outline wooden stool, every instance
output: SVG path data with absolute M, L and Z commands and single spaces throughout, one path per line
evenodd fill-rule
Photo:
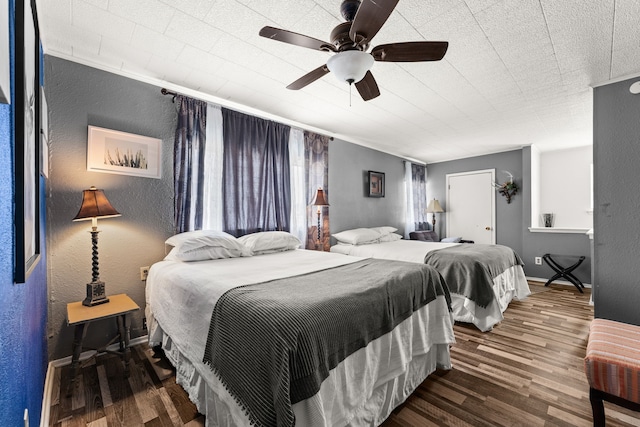
M 592 408 L 594 426 L 598 427 L 605 426 L 605 418 L 603 400 L 636 411 L 640 411 L 640 326 L 636 326 L 614 321 L 602 319 L 594 319 L 591 323 L 586 355 L 584 362 L 585 371 L 590 387 L 590 400 Z

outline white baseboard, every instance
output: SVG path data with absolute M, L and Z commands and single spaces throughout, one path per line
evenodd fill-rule
M 527 280 L 535 281 L 543 283 L 543 284 L 547 282 L 548 278 L 541 278 L 525 276 Z M 569 286 L 574 287 L 574 286 L 571 282 L 563 280 L 556 280 L 552 282 L 552 284 L 556 284 Z M 587 288 L 591 288 L 592 286 L 593 285 L 587 283 L 583 283 L 584 287 Z
M 53 383 L 54 367 L 52 363 L 53 362 L 49 362 L 45 380 L 42 405 L 41 412 L 40 423 L 40 427 L 48 427 L 49 425 L 51 398 Z
M 53 389 L 53 378 L 55 369 L 71 364 L 72 356 L 68 356 L 63 358 L 54 360 L 49 362 L 44 385 L 40 422 L 40 427 L 48 427 L 49 423 L 51 402 L 51 397 Z M 130 346 L 141 344 L 148 341 L 148 336 L 144 335 L 130 340 Z M 79 360 L 82 361 L 86 360 L 96 354 L 96 350 L 90 350 L 81 353 Z M 106 348 L 109 350 L 116 351 L 119 349 L 119 343 L 115 343 Z M 100 355 L 105 353 L 100 353 Z

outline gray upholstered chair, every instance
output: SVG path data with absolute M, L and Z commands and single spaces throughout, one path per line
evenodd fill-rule
M 438 234 L 432 230 L 422 230 L 418 231 L 410 232 L 409 236 L 411 240 L 438 242 L 440 241 Z
M 410 232 L 410 240 L 414 240 L 432 242 L 457 243 L 475 243 L 471 240 L 464 240 L 459 237 L 450 237 L 440 240 L 438 235 L 435 231 L 429 230 L 422 230 L 418 231 Z

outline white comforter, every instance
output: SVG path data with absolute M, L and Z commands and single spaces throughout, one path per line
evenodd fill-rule
M 508 269 L 493 279 L 494 300 L 486 307 L 477 306 L 474 302 L 462 295 L 451 293 L 454 319 L 461 322 L 472 323 L 482 331 L 490 330 L 503 319 L 503 313 L 513 299 L 523 299 L 530 295 L 530 290 L 522 266 L 517 265 Z M 366 257 L 424 263 L 426 254 L 431 251 L 460 245 L 460 243 L 427 242 L 412 240 L 398 240 L 398 241 L 361 245 L 338 244 L 330 248 L 331 252 L 360 257 Z
M 146 294 L 147 302 L 146 312 L 149 328 L 149 340 L 151 345 L 163 344 L 165 352 L 177 369 L 177 379 L 206 417 L 207 426 L 240 426 L 249 425 L 245 414 L 220 383 L 209 367 L 202 363 L 206 339 L 215 302 L 226 291 L 234 287 L 312 272 L 357 261 L 361 258 L 301 250 L 266 255 L 186 263 L 182 262 L 163 261 L 153 265 L 149 271 Z M 297 425 L 306 426 L 357 425 L 377 425 L 385 419 L 393 408 L 402 402 L 437 367 L 450 368 L 449 345 L 455 342 L 452 327 L 453 320 L 443 297 L 438 297 L 393 330 L 347 358 L 333 371 L 315 396 L 293 406 Z

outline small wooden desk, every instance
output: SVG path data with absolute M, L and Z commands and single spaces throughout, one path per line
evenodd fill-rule
M 101 348 L 95 349 L 97 354 L 104 351 L 117 354 L 123 359 L 125 371 L 125 375 L 129 376 L 129 365 L 130 351 L 129 347 L 130 333 L 130 326 L 128 320 L 128 315 L 133 312 L 139 310 L 139 306 L 126 294 L 109 295 L 109 302 L 91 307 L 85 306 L 80 301 L 67 304 L 67 324 L 70 326 L 75 326 L 73 344 L 73 353 L 71 367 L 72 371 L 72 375 L 67 392 L 67 396 L 71 396 L 73 391 L 79 366 L 79 358 L 83 348 L 83 342 L 86 335 L 89 324 L 94 321 L 112 318 L 116 318 L 118 329 L 118 334 L 111 341 Z M 111 351 L 106 348 L 118 338 L 120 346 L 119 351 Z

